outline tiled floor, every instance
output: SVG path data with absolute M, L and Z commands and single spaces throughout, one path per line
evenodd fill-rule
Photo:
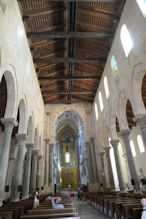
M 77 201 L 77 200 L 76 196 L 75 198 L 72 198 L 72 200 L 76 207 L 78 212 L 81 219 L 106 219 L 109 217 L 107 217 L 104 215 L 103 215 L 100 213 L 86 201 Z

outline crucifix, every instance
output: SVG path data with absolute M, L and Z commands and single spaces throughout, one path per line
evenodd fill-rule
M 68 176 L 73 175 L 73 173 L 69 173 L 69 169 L 67 169 L 67 173 L 63 174 L 63 176 L 67 176 L 68 185 L 70 185 L 70 177 Z

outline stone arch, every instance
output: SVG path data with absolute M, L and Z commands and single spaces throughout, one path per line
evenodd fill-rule
M 33 141 L 33 121 L 32 116 L 29 116 L 27 129 L 27 133 L 28 139 L 26 140 L 30 143 L 34 142 Z
M 146 112 L 142 97 L 142 91 L 141 93 L 142 86 L 142 82 L 144 77 L 146 73 L 146 64 L 140 63 L 136 65 L 135 64 L 133 71 L 131 83 L 131 94 L 133 102 L 132 100 L 131 104 L 132 102 L 132 106 L 134 114 L 134 115 L 141 114 L 145 114 Z
M 124 92 L 121 92 L 119 97 L 118 106 L 118 114 L 119 120 L 118 120 L 119 122 L 120 130 L 127 129 L 129 129 L 127 118 L 126 111 L 126 107 L 128 99 L 128 98 L 125 94 Z
M 19 103 L 18 107 L 20 115 L 19 118 L 19 122 L 18 133 L 26 133 L 27 127 L 27 118 L 26 120 L 27 116 L 26 109 L 26 104 L 24 100 L 25 99 L 21 99 L 19 102 Z
M 9 0 L 1 0 L 0 2 L 0 6 L 2 9 L 5 14 L 5 12 L 7 7 L 8 1 Z
M 15 83 L 16 81 L 13 75 L 10 71 L 5 71 L 3 75 L 1 76 L 0 80 L 2 80 L 2 76 L 4 76 L 6 82 L 7 90 L 7 102 L 6 106 L 5 113 L 4 117 L 7 118 L 14 118 L 15 116 L 16 101 L 17 97 L 16 99 L 17 94 L 16 83 Z

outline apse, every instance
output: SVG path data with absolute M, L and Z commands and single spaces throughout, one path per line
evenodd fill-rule
M 81 163 L 83 158 L 84 138 L 84 130 L 83 123 L 82 119 L 79 114 L 71 110 L 70 111 L 66 111 L 61 115 L 57 118 L 55 125 L 55 133 L 54 162 L 54 181 L 57 185 L 58 189 L 74 189 L 78 187 L 78 185 L 83 183 L 81 177 L 82 167 Z

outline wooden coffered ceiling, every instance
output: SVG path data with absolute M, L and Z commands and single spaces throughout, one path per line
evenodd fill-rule
M 77 102 L 93 102 L 103 71 L 106 61 L 115 33 L 124 6 L 125 0 L 102 1 L 96 0 L 92 1 L 72 0 L 19 0 L 19 3 L 28 38 L 29 43 L 35 65 L 38 78 L 44 101 L 44 103 L 64 103 L 69 104 Z

